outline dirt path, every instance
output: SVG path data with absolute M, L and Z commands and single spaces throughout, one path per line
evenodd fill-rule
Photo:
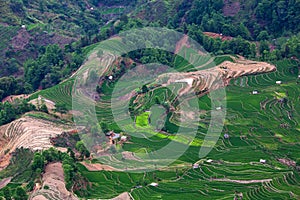
M 91 163 L 81 162 L 81 164 L 85 166 L 89 171 L 121 171 L 108 165 L 106 165 L 98 163 L 93 164 Z
M 5 186 L 11 182 L 12 177 L 7 178 L 3 179 L 0 181 L 0 190 L 5 187 Z
M 111 200 L 131 200 L 130 196 L 128 192 L 125 192 L 116 197 Z
M 182 39 L 178 41 L 175 48 L 175 52 L 173 53 L 177 54 L 179 53 L 181 49 L 182 49 L 185 45 L 188 49 L 190 46 L 188 42 L 189 37 L 186 35 L 184 35 L 184 37 Z
M 259 183 L 269 182 L 273 180 L 271 179 L 255 180 L 233 180 L 225 178 L 223 179 L 211 179 L 212 181 L 227 182 L 237 183 L 244 184 Z

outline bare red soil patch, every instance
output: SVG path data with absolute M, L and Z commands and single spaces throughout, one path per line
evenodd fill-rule
M 204 32 L 205 35 L 212 38 L 216 39 L 219 38 L 223 41 L 228 41 L 233 39 L 233 37 L 229 36 L 225 36 L 221 34 L 210 32 Z

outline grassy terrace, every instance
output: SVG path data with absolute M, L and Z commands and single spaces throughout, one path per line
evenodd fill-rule
M 300 195 L 299 184 L 300 180 L 299 173 L 277 161 L 276 158 L 289 158 L 295 160 L 300 156 L 299 134 L 300 106 L 299 97 L 300 89 L 297 83 L 298 72 L 296 63 L 288 60 L 284 60 L 276 63 L 277 71 L 265 74 L 241 77 L 233 80 L 227 88 L 227 114 L 225 126 L 221 136 L 226 133 L 230 134 L 230 139 L 220 138 L 217 144 L 206 159 L 218 160 L 218 163 L 204 163 L 200 165 L 200 169 L 194 170 L 189 167 L 178 167 L 176 172 L 176 163 L 194 163 L 199 160 L 199 147 L 204 139 L 210 117 L 210 101 L 209 94 L 197 100 L 188 100 L 191 106 L 199 105 L 200 109 L 207 112 L 201 116 L 202 120 L 196 137 L 186 152 L 173 164 L 173 168 L 166 171 L 159 171 L 148 173 L 137 174 L 125 172 L 90 172 L 80 165 L 80 172 L 94 184 L 89 190 L 90 194 L 89 198 L 111 198 L 125 191 L 130 192 L 135 199 L 233 199 L 235 191 L 242 192 L 245 199 L 297 199 Z M 154 124 L 144 123 L 149 116 L 142 112 L 137 118 L 136 124 L 142 125 L 149 125 L 143 131 L 152 135 L 147 138 L 141 138 L 131 137 L 130 143 L 125 143 L 123 149 L 135 152 L 150 152 L 162 148 L 175 138 L 170 135 L 156 134 Z M 71 109 L 71 92 L 73 79 L 54 87 L 34 94 L 31 98 L 36 98 L 39 94 L 55 102 L 63 102 Z M 105 83 L 103 90 L 104 95 L 96 106 L 97 117 L 109 123 L 110 128 L 118 130 L 118 126 L 114 123 L 114 119 L 111 113 L 110 100 L 114 85 Z M 171 90 L 158 89 L 148 94 L 146 104 L 143 104 L 145 111 L 149 109 L 149 105 L 153 104 L 156 95 L 161 102 L 173 98 Z M 246 184 L 212 181 L 211 178 L 225 178 L 235 180 L 253 180 L 272 179 L 272 182 Z M 167 121 L 168 129 L 177 129 L 176 124 Z M 157 117 L 151 113 L 150 120 L 160 118 L 163 113 L 159 113 Z M 259 164 L 259 159 L 267 159 L 267 165 Z M 152 182 L 160 182 L 158 187 L 148 186 Z M 287 101 L 279 102 L 280 97 L 285 97 Z M 251 93 L 255 90 L 260 91 L 256 96 Z M 177 142 L 183 141 L 187 138 L 177 138 Z M 137 185 L 142 185 L 143 187 L 130 190 Z M 278 80 L 282 81 L 281 85 L 275 84 Z M 110 158 L 106 161 L 109 165 Z

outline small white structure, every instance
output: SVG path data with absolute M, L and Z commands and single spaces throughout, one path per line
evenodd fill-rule
M 224 138 L 226 139 L 229 139 L 230 135 L 229 137 L 229 134 L 225 133 L 227 134 L 224 134 Z
M 113 137 L 111 138 L 114 140 L 120 138 L 120 134 L 115 133 Z
M 22 25 L 21 28 L 25 29 L 27 27 L 24 25 Z
M 157 187 L 158 185 L 158 183 L 156 183 L 152 182 L 150 185 L 150 186 Z
M 198 169 L 199 168 L 199 164 L 198 163 L 194 163 L 196 164 L 193 164 L 193 169 Z
M 213 161 L 212 159 L 209 159 L 205 162 L 210 163 L 214 162 Z
M 253 95 L 257 95 L 259 92 L 256 90 L 255 89 L 252 93 Z
M 113 76 L 110 76 L 108 77 L 110 81 L 111 80 L 113 79 Z
M 93 6 L 92 8 L 91 6 L 90 10 L 94 10 Z
M 298 78 L 300 78 L 300 75 L 298 75 Z
M 127 141 L 127 136 L 121 136 L 121 141 Z
M 281 83 L 282 85 L 282 81 L 276 81 L 276 84 L 280 85 Z
M 265 164 L 266 164 L 266 160 L 264 159 L 260 159 L 260 163 Z
M 223 109 L 222 108 L 221 106 L 218 107 L 216 107 L 216 111 L 217 109 L 218 111 Z

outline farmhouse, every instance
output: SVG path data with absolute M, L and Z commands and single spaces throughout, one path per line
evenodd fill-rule
M 280 85 L 281 83 L 282 85 L 282 81 L 276 81 L 276 84 Z
M 253 95 L 257 95 L 259 92 L 256 90 L 255 89 L 252 93 Z
M 121 136 L 121 141 L 125 142 L 126 140 L 127 142 L 127 136 Z
M 260 163 L 265 164 L 266 164 L 266 160 L 264 159 L 260 159 Z
M 205 162 L 210 163 L 214 162 L 213 161 L 212 159 L 209 159 Z
M 120 138 L 120 134 L 115 133 L 113 137 L 112 135 L 112 139 L 115 140 L 119 138 Z
M 156 183 L 152 182 L 150 185 L 150 186 L 157 187 L 158 185 L 158 183 Z
M 222 108 L 221 106 L 218 107 L 216 107 L 216 111 L 217 109 L 218 111 L 223 109 Z
M 109 80 L 112 80 L 113 78 L 112 74 L 111 76 L 108 77 Z

